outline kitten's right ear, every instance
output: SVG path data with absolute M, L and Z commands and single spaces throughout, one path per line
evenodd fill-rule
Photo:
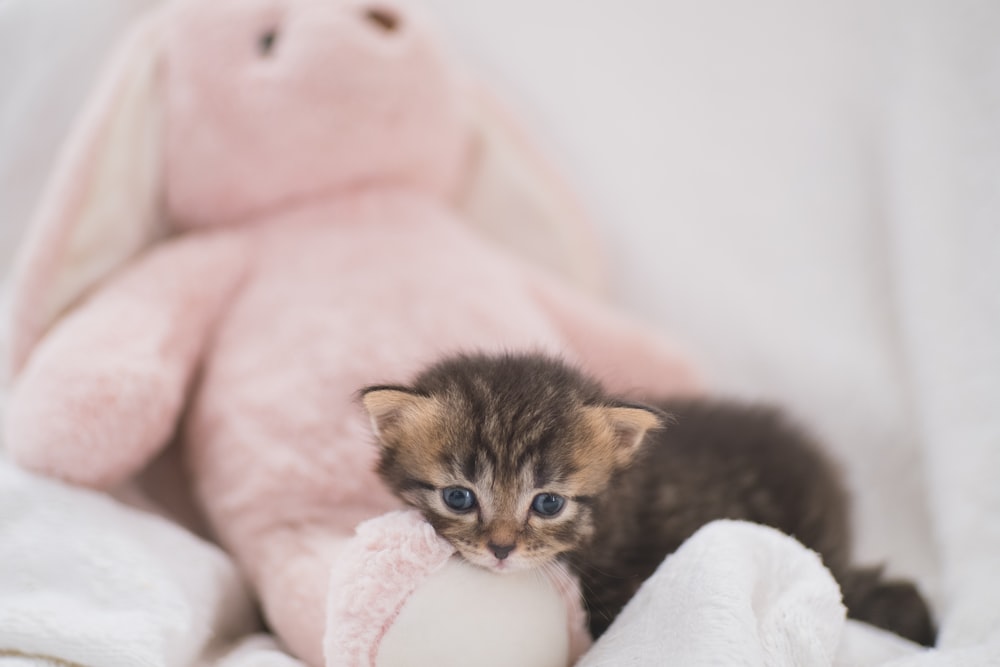
M 590 406 L 585 409 L 600 438 L 609 447 L 611 456 L 616 466 L 628 465 L 644 440 L 648 431 L 663 428 L 668 420 L 666 416 L 659 411 L 644 405 L 623 403 L 610 405 Z
M 361 391 L 361 399 L 371 421 L 372 429 L 383 446 L 390 446 L 401 436 L 428 425 L 439 415 L 438 402 L 434 399 L 414 392 L 406 387 L 396 386 L 372 386 Z

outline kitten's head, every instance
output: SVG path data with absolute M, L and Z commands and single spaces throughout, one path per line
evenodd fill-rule
M 497 571 L 516 571 L 542 565 L 585 542 L 592 534 L 592 504 L 617 471 L 629 464 L 648 430 L 662 425 L 660 413 L 648 407 L 617 401 L 606 396 L 600 386 L 559 361 L 536 355 L 506 355 L 498 356 L 459 356 L 440 362 L 421 374 L 411 386 L 376 386 L 363 390 L 362 397 L 381 448 L 378 472 L 398 497 L 421 511 L 441 536 L 450 541 L 469 562 Z

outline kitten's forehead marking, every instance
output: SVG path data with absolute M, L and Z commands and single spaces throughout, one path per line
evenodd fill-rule
M 575 392 L 567 395 L 567 388 L 539 382 L 534 384 L 528 379 L 516 388 L 523 391 L 498 390 L 491 378 L 481 375 L 465 376 L 436 395 L 448 406 L 444 412 L 448 442 L 442 444 L 440 465 L 454 477 L 468 480 L 479 500 L 479 517 L 487 522 L 507 517 L 527 522 L 533 497 L 544 490 L 566 496 L 590 493 L 589 487 L 598 484 L 604 470 L 594 470 L 589 450 L 595 443 L 590 442 L 597 434 L 585 423 L 581 409 L 583 405 Z M 588 471 L 593 479 L 581 480 L 579 473 Z
M 479 502 L 479 515 L 482 522 L 487 523 L 493 519 L 496 514 L 496 498 L 492 482 L 493 476 L 491 470 L 488 475 L 476 477 L 473 488 L 476 490 Z

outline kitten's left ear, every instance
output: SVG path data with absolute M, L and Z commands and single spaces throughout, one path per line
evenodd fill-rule
M 662 412 L 646 406 L 635 404 L 615 404 L 613 405 L 591 406 L 585 408 L 588 417 L 596 428 L 601 439 L 610 445 L 612 458 L 617 466 L 623 466 L 630 463 L 649 431 L 665 427 L 667 418 Z
M 434 399 L 414 392 L 406 387 L 394 386 L 372 386 L 361 391 L 361 399 L 370 418 L 373 431 L 384 446 L 389 446 L 405 434 L 410 433 L 415 429 L 427 424 L 437 416 L 437 403 Z

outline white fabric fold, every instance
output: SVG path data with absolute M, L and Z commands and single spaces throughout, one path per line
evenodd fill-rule
M 256 622 L 253 607 L 233 563 L 220 551 L 163 518 L 127 507 L 104 495 L 70 487 L 23 472 L 0 460 L 0 656 L 59 660 L 83 667 L 188 667 L 221 650 L 227 641 L 253 631 Z

